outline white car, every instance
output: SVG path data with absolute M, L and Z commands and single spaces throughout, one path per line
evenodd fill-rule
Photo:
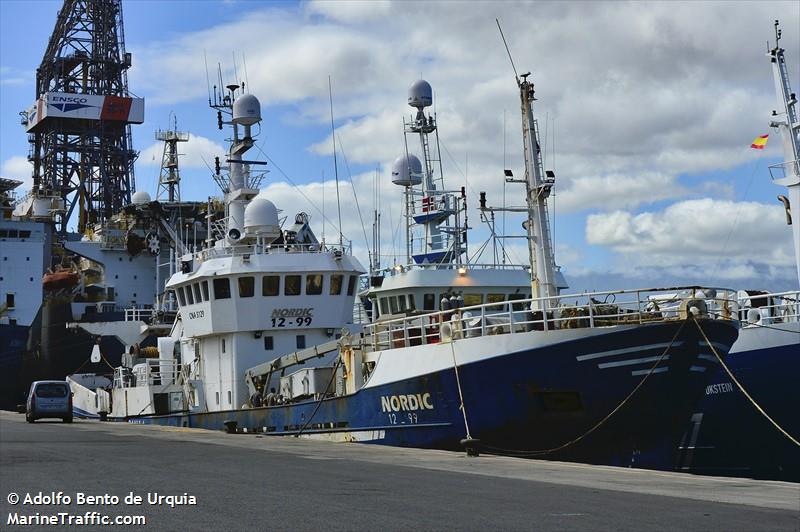
M 38 419 L 47 418 L 60 418 L 66 423 L 71 423 L 73 419 L 72 404 L 72 394 L 69 385 L 66 381 L 36 381 L 31 384 L 26 406 L 26 420 L 31 423 Z

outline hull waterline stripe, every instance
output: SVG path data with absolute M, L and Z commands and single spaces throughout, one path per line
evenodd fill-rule
M 717 342 L 712 342 L 711 345 L 712 345 L 717 349 L 725 351 L 728 351 L 730 348 L 730 346 Z M 706 347 L 708 344 L 704 341 L 698 341 L 698 345 L 702 347 Z
M 635 370 L 631 372 L 632 377 L 633 376 L 639 376 L 648 374 L 650 371 L 650 369 L 645 369 L 641 370 Z M 663 373 L 667 372 L 669 368 L 665 367 L 660 367 L 655 369 L 651 372 L 654 374 L 659 373 Z
M 655 362 L 661 360 L 669 360 L 669 354 L 662 357 L 661 356 L 657 356 L 611 362 L 602 363 L 598 364 L 598 369 L 606 369 L 624 366 L 641 364 L 644 363 Z
M 664 343 L 659 343 L 614 350 L 607 351 L 603 352 L 577 356 L 575 360 L 582 361 L 629 353 L 645 351 L 655 349 L 663 349 L 670 345 L 667 341 Z M 676 347 L 683 345 L 683 341 L 676 341 L 672 345 Z

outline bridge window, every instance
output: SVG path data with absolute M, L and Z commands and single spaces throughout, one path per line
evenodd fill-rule
M 202 302 L 201 291 L 199 283 L 195 283 L 193 286 L 195 300 L 196 304 Z
M 386 298 L 381 298 L 380 301 L 380 313 L 383 315 L 389 314 L 388 304 Z
M 191 285 L 187 285 L 185 288 L 185 292 L 188 305 L 190 305 L 194 304 L 194 300 Z
M 482 300 L 483 298 L 482 294 L 464 294 L 464 306 L 473 306 L 482 304 Z
M 239 277 L 238 279 L 239 297 L 244 298 L 254 297 L 254 277 L 249 276 L 247 277 Z
M 409 294 L 408 297 L 408 308 L 411 312 L 412 311 L 416 310 L 414 294 Z
M 508 300 L 509 302 L 522 300 L 526 299 L 526 294 L 509 294 Z M 524 311 L 526 305 L 522 303 L 513 303 L 512 305 L 513 311 Z
M 305 291 L 306 295 L 320 295 L 322 292 L 323 276 L 319 274 L 310 274 L 306 276 L 306 286 Z
M 274 340 L 273 336 L 264 336 L 264 349 L 266 350 L 270 350 L 270 351 L 274 349 Z
M 398 312 L 397 298 L 396 296 L 392 296 L 389 298 L 389 302 L 391 314 L 397 314 Z
M 288 296 L 300 295 L 301 291 L 301 275 L 287 275 L 285 278 L 285 288 L 284 294 Z
M 405 312 L 406 308 L 407 308 L 406 303 L 406 297 L 405 295 L 402 295 L 398 296 L 398 308 L 399 312 Z
M 332 274 L 330 280 L 330 295 L 340 295 L 341 293 L 343 281 L 343 275 L 339 274 Z
M 436 297 L 434 293 L 425 293 L 423 297 L 423 310 L 432 311 L 436 310 Z
M 228 278 L 218 278 L 213 280 L 214 298 L 217 300 L 224 299 L 228 299 L 231 297 L 230 282 Z
M 505 300 L 505 294 L 487 294 L 487 303 L 503 303 Z M 487 307 L 487 309 L 496 310 L 501 310 L 503 306 L 498 304 L 491 307 Z
M 202 297 L 203 301 L 208 301 L 209 299 L 209 290 L 208 281 L 202 281 L 201 285 L 202 291 Z
M 274 275 L 263 276 L 262 285 L 262 296 L 276 296 L 279 294 L 280 276 Z
M 357 276 L 353 275 L 349 279 L 347 295 L 350 296 L 354 295 L 355 287 L 357 280 Z
M 183 287 L 180 287 L 175 290 L 179 301 L 179 305 L 182 307 L 186 305 L 186 302 L 183 290 Z

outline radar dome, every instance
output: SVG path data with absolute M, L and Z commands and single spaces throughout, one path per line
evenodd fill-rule
M 244 214 L 244 227 L 247 234 L 264 237 L 275 240 L 281 233 L 277 207 L 270 201 L 263 198 L 255 198 L 246 206 Z
M 141 190 L 134 193 L 131 198 L 132 204 L 140 206 L 148 204 L 151 202 L 151 196 L 145 191 Z
M 421 110 L 421 109 L 432 105 L 432 89 L 430 84 L 424 80 L 418 80 L 411 85 L 408 92 L 408 104 L 411 106 Z
M 419 185 L 422 180 L 422 165 L 419 159 L 411 154 L 398 157 L 394 162 L 392 168 L 392 182 L 397 185 L 404 186 L 412 186 Z
M 244 94 L 234 101 L 232 113 L 232 119 L 235 124 L 246 125 L 252 125 L 258 123 L 261 119 L 261 114 L 260 103 L 256 97 L 251 94 Z

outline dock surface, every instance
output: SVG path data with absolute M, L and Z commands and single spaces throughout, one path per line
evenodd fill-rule
M 133 529 L 206 530 L 546 530 L 800 530 L 800 484 L 714 477 L 491 456 L 467 457 L 460 453 L 285 438 L 79 420 L 71 424 L 45 420 L 29 425 L 21 414 L 0 411 L 0 528 L 7 530 L 38 527 L 8 525 L 9 516 L 67 513 L 81 515 L 94 511 L 107 515 L 144 515 L 147 524 Z M 71 504 L 9 504 L 9 495 L 39 494 L 59 493 L 72 497 Z M 195 497 L 196 504 L 148 504 L 147 496 L 153 494 Z M 119 504 L 76 504 L 77 493 L 119 496 Z M 126 505 L 123 498 L 131 493 L 144 498 L 142 505 Z

